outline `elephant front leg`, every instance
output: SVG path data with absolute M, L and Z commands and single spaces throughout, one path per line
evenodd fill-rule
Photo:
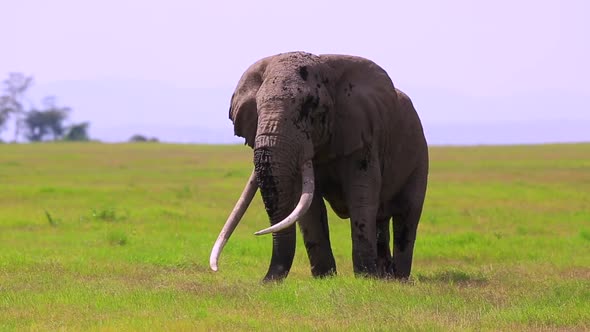
M 336 266 L 330 243 L 329 232 L 326 207 L 320 192 L 316 190 L 313 201 L 309 209 L 299 221 L 299 225 L 303 236 L 304 242 L 310 262 L 312 275 L 315 277 L 322 277 L 331 276 L 336 274 Z
M 376 199 L 374 191 L 379 191 L 371 186 L 367 186 L 363 184 L 352 189 L 349 193 L 350 218 L 351 224 L 352 248 L 353 265 L 355 274 L 359 276 L 371 276 L 378 277 L 378 271 L 377 266 L 378 262 L 377 255 L 377 227 L 376 223 L 377 205 Z
M 372 154 L 370 149 L 363 149 L 350 156 L 346 163 L 340 164 L 343 168 L 342 178 L 347 180 L 343 183 L 344 193 L 349 212 L 351 223 L 352 248 L 353 264 L 355 275 L 378 277 L 377 232 L 377 225 L 376 220 L 379 201 L 379 197 L 381 182 L 379 164 Z
M 354 273 L 359 276 L 378 276 L 377 261 L 377 252 L 376 229 L 375 216 L 376 208 L 363 206 L 355 208 L 351 213 L 352 254 Z
M 273 246 L 271 260 L 267 274 L 262 281 L 264 282 L 281 281 L 286 278 L 291 268 L 294 256 L 296 243 L 296 232 L 295 225 L 293 225 L 282 231 L 273 234 Z

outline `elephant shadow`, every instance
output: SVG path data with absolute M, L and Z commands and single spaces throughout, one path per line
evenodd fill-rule
M 489 279 L 480 272 L 468 272 L 458 269 L 449 269 L 447 270 L 438 271 L 430 273 L 418 273 L 413 277 L 417 282 L 426 283 L 447 284 L 465 286 L 482 286 L 489 283 Z

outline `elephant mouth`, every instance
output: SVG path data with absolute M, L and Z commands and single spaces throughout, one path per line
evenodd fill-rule
M 214 271 L 218 271 L 218 262 L 221 252 L 246 211 L 254 196 L 258 188 L 256 182 L 256 172 L 253 171 L 242 193 L 235 206 L 223 227 L 212 249 L 210 257 L 210 268 Z M 315 189 L 313 164 L 311 160 L 307 160 L 301 167 L 302 183 L 302 189 L 300 198 L 297 205 L 289 215 L 281 221 L 269 227 L 255 233 L 255 235 L 260 235 L 278 232 L 287 228 L 294 224 L 301 216 L 307 212 L 313 200 L 314 190 Z

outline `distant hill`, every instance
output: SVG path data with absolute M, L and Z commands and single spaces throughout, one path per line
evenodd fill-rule
M 196 87 L 176 86 L 156 81 L 107 79 L 98 80 L 64 81 L 32 86 L 30 98 L 38 102 L 46 95 L 56 95 L 60 105 L 70 106 L 73 110 L 71 120 L 75 122 L 86 121 L 91 123 L 90 136 L 107 142 L 125 141 L 135 133 L 157 138 L 165 142 L 202 143 L 242 143 L 242 139 L 233 136 L 233 129 L 228 117 L 229 102 L 234 86 L 222 87 Z M 430 144 L 456 144 L 460 145 L 565 142 L 590 141 L 590 96 L 570 94 L 553 91 L 495 97 L 483 97 L 463 96 L 453 92 L 413 87 L 403 88 L 411 97 L 421 117 Z M 10 131 L 4 131 L 2 137 L 6 140 L 12 137 Z
M 425 131 L 429 144 L 436 145 L 460 145 L 529 144 L 557 143 L 576 142 L 590 142 L 590 121 L 554 120 L 556 121 L 536 121 L 515 123 L 465 124 L 425 124 Z

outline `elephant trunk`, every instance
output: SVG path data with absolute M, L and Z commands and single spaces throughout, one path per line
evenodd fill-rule
M 302 179 L 301 190 L 301 195 L 298 203 L 294 210 L 285 218 L 281 221 L 272 225 L 272 226 L 255 233 L 255 235 L 260 235 L 278 232 L 289 227 L 297 221 L 309 208 L 312 202 L 315 188 L 313 168 L 313 164 L 311 160 L 307 160 L 301 168 Z
M 270 135 L 258 135 L 256 139 L 254 154 L 255 171 L 258 184 L 271 225 L 283 225 L 278 229 L 269 228 L 256 234 L 261 234 L 273 232 L 273 247 L 270 265 L 264 281 L 279 280 L 284 279 L 288 274 L 292 264 L 295 251 L 296 239 L 295 220 L 301 216 L 310 205 L 312 197 L 309 193 L 309 183 L 313 184 L 313 174 L 304 189 L 298 185 L 302 179 L 300 149 L 289 138 L 274 134 Z M 304 196 L 294 211 L 295 198 L 299 198 Z M 300 188 L 306 190 L 300 196 Z M 313 188 L 310 194 L 313 195 Z

